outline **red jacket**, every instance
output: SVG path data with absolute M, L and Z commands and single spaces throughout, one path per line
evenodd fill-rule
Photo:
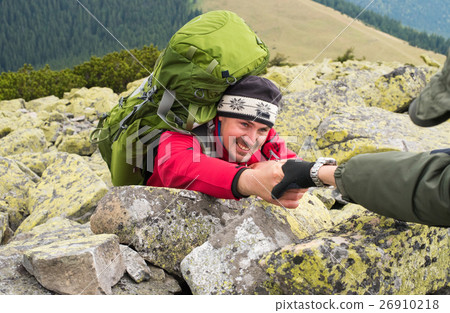
M 269 133 L 265 142 L 260 150 L 254 153 L 248 161 L 244 164 L 229 162 L 227 152 L 220 142 L 216 139 L 216 144 L 223 153 L 220 158 L 211 157 L 203 154 L 198 140 L 193 136 L 171 131 L 166 131 L 161 135 L 157 153 L 154 162 L 154 169 L 153 173 L 147 182 L 148 186 L 177 188 L 198 191 L 218 198 L 231 199 L 238 199 L 242 197 L 237 191 L 237 181 L 241 173 L 250 165 L 257 162 L 269 160 L 295 158 L 298 156 L 287 148 L 285 142 L 277 135 L 275 130 L 272 128 Z M 218 138 L 218 130 L 215 126 L 214 138 Z M 217 126 L 217 119 L 214 121 Z

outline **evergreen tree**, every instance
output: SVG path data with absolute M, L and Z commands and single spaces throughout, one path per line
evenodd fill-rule
M 0 39 L 0 72 L 10 70 L 15 71 L 26 63 L 31 64 L 35 68 L 42 68 L 47 64 L 56 69 L 68 68 L 87 60 L 93 55 L 102 56 L 114 51 L 118 51 L 124 49 L 111 36 L 108 32 L 91 17 L 76 0 L 36 0 L 30 1 L 0 0 L 0 9 L 1 32 Z M 129 49 L 137 48 L 152 44 L 159 47 L 164 47 L 174 32 L 192 18 L 202 13 L 194 9 L 193 1 L 179 0 L 80 0 L 82 4 L 119 40 Z

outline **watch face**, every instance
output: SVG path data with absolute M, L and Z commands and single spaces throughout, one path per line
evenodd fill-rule
M 322 181 L 318 178 L 318 173 L 320 168 L 324 165 L 337 165 L 336 160 L 332 158 L 329 158 L 319 157 L 313 166 L 310 171 L 310 174 L 311 178 L 318 188 L 319 187 L 323 187 L 325 186 Z

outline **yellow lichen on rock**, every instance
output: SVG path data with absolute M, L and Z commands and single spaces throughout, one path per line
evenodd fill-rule
M 63 154 L 47 167 L 42 176 L 41 180 L 30 195 L 28 206 L 30 214 L 20 226 L 16 232 L 21 232 L 28 231 L 52 217 L 59 216 L 64 216 L 79 221 L 87 222 L 98 201 L 105 195 L 108 189 L 104 182 L 94 173 L 80 156 L 69 154 Z
M 12 132 L 6 136 L 0 139 L 0 156 L 4 156 L 26 152 L 42 152 L 48 145 L 44 134 L 42 130 L 38 129 L 19 129 Z
M 57 146 L 58 150 L 62 152 L 66 152 L 80 155 L 85 156 L 89 156 L 93 154 L 97 148 L 95 145 L 90 142 L 89 137 L 90 133 L 89 129 L 75 134 L 63 136 L 62 139 Z
M 98 87 L 86 88 L 84 87 L 80 89 L 73 89 L 69 92 L 65 93 L 63 98 L 71 103 L 67 107 L 66 111 L 72 113 L 76 116 L 85 116 L 100 115 L 103 113 L 109 112 L 118 102 L 119 96 L 112 91 L 112 89 L 103 87 Z
M 447 267 L 449 260 L 447 230 L 443 228 L 431 227 L 415 224 L 404 223 L 371 214 L 367 216 L 356 217 L 334 229 L 320 232 L 299 244 L 294 244 L 267 255 L 258 262 L 270 277 L 264 284 L 270 293 L 280 294 L 422 294 L 447 286 L 448 282 L 445 278 L 448 271 Z
M 9 224 L 14 231 L 17 228 L 23 220 L 28 214 L 27 201 L 28 203 L 28 194 L 29 190 L 35 188 L 36 184 L 36 177 L 29 173 L 23 170 L 24 165 L 19 165 L 19 162 L 6 158 L 0 157 L 0 211 L 7 212 L 9 219 Z

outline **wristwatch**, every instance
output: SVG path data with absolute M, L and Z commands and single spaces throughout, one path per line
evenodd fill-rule
M 325 186 L 323 182 L 319 179 L 318 174 L 320 168 L 324 165 L 337 165 L 336 159 L 330 158 L 321 157 L 317 159 L 317 160 L 310 170 L 310 177 L 317 187 L 323 187 Z

